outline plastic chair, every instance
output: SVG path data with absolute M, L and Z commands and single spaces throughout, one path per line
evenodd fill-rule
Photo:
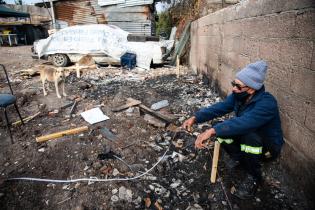
M 13 93 L 13 92 L 9 79 L 6 69 L 4 65 L 0 64 L 5 74 L 6 79 L 10 90 L 11 94 L 7 94 L 3 93 L 0 94 L 0 108 L 4 110 L 4 114 L 5 116 L 7 129 L 9 133 L 11 140 L 12 144 L 14 143 L 13 141 L 12 134 L 10 129 L 10 125 L 7 112 L 7 107 L 11 105 L 14 105 L 15 108 L 23 125 L 24 125 L 24 123 L 17 106 L 16 103 L 16 98 Z

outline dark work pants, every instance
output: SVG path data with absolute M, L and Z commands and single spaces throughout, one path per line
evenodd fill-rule
M 260 162 L 264 156 L 263 156 L 267 151 L 271 154 L 271 158 L 274 159 L 279 155 L 280 151 L 271 145 L 266 145 L 263 140 L 258 134 L 254 133 L 250 133 L 245 135 L 239 136 L 235 136 L 228 138 L 230 141 L 226 140 L 225 142 L 224 139 L 220 141 L 219 137 L 218 140 L 221 144 L 225 151 L 229 154 L 231 158 L 241 163 L 249 174 L 251 174 L 259 183 L 262 179 L 261 166 Z

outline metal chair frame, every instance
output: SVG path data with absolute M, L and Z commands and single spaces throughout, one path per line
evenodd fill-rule
M 7 111 L 7 107 L 11 105 L 14 105 L 15 108 L 23 125 L 24 125 L 24 122 L 19 111 L 18 107 L 16 103 L 16 100 L 15 102 L 5 107 L 1 107 L 4 111 L 4 115 L 5 115 L 7 131 L 8 131 L 10 136 L 11 141 L 12 145 L 14 143 L 10 127 L 10 124 Z M 0 65 L 2 68 L 5 74 L 11 94 L 14 96 L 14 95 L 10 82 L 5 66 L 2 64 L 0 64 Z M 1 96 L 1 92 L 0 94 Z

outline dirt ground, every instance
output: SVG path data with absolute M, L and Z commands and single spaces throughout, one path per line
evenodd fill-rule
M 195 126 L 193 133 L 175 132 L 176 128 L 198 108 L 209 105 L 221 100 L 201 79 L 191 73 L 188 68 L 183 67 L 185 75 L 177 79 L 174 68 L 161 67 L 147 71 L 137 69 L 129 71 L 118 68 L 104 67 L 84 72 L 82 78 L 77 78 L 72 72 L 66 81 L 66 89 L 68 96 L 58 100 L 53 90 L 44 98 L 38 76 L 21 76 L 20 71 L 37 65 L 45 61 L 33 60 L 30 56 L 30 46 L 21 47 L 0 47 L 0 63 L 7 67 L 18 102 L 19 108 L 23 117 L 31 116 L 40 111 L 38 116 L 24 125 L 12 126 L 14 145 L 10 141 L 2 118 L 0 130 L 0 185 L 0 209 L 188 209 L 310 209 L 302 193 L 291 185 L 292 181 L 281 166 L 281 159 L 263 166 L 265 185 L 259 189 L 254 199 L 241 201 L 231 196 L 231 189 L 238 184 L 244 176 L 244 171 L 231 171 L 225 166 L 226 154 L 221 150 L 219 165 L 219 176 L 215 185 L 209 182 L 213 144 L 209 143 L 208 149 L 197 150 L 192 146 L 197 134 L 211 126 L 211 122 Z M 144 112 L 137 107 L 113 113 L 112 109 L 124 103 L 128 96 L 138 100 L 149 108 L 153 103 L 168 99 L 169 105 L 159 111 L 165 115 L 177 117 L 173 123 L 167 124 L 166 128 L 151 126 L 144 118 Z M 34 139 L 39 136 L 85 125 L 90 129 L 83 133 L 64 137 L 38 144 Z M 79 114 L 84 111 L 98 106 L 111 119 L 90 126 Z M 23 177 L 59 180 L 72 180 L 80 178 L 91 178 L 91 180 L 71 183 L 64 183 L 11 180 L 6 179 Z M 73 115 L 69 116 L 70 108 L 61 108 L 75 99 L 80 99 Z M 18 117 L 14 109 L 10 109 L 10 122 L 18 121 Z M 104 128 L 110 131 L 116 138 L 111 139 Z M 100 183 L 95 179 L 106 180 Z

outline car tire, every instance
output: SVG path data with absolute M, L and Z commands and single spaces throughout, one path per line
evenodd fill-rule
M 51 60 L 53 64 L 54 65 L 58 67 L 65 67 L 69 65 L 70 61 L 70 60 L 68 56 L 64 54 L 58 54 L 60 53 L 52 55 L 51 56 Z

